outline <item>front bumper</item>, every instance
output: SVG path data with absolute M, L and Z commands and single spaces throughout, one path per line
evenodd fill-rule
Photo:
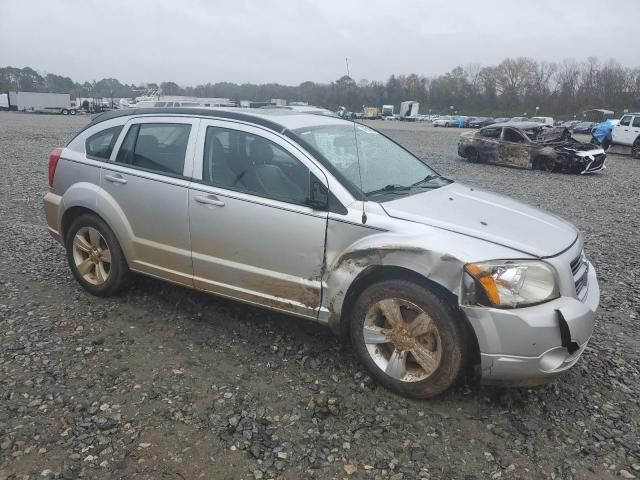
M 588 275 L 588 291 L 584 301 L 568 296 L 563 296 L 553 301 L 536 306 L 506 310 L 473 306 L 461 306 L 475 331 L 479 347 L 481 364 L 480 379 L 481 383 L 517 386 L 530 386 L 546 383 L 574 365 L 583 353 L 592 334 L 595 323 L 595 312 L 598 306 L 600 293 L 595 271 L 591 266 Z

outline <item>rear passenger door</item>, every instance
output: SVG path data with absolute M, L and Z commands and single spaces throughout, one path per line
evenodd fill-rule
M 322 172 L 305 155 L 284 139 L 272 132 L 258 127 L 219 120 L 202 120 L 194 164 L 194 176 L 189 197 L 190 226 L 195 286 L 204 290 L 312 318 L 316 318 L 321 298 L 321 283 L 328 212 L 307 206 L 311 181 L 315 186 L 326 189 L 327 181 Z
M 109 209 L 120 224 L 113 226 L 128 253 L 127 258 L 130 267 L 134 270 L 167 279 L 182 284 L 192 286 L 192 269 L 189 230 L 188 203 L 188 188 L 193 166 L 192 162 L 199 121 L 195 119 L 175 117 L 147 117 L 129 120 L 109 162 L 103 165 L 100 183 L 101 191 L 97 197 L 103 209 Z

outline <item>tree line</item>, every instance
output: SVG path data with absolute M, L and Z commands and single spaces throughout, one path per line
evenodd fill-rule
M 182 86 L 170 81 L 140 85 L 124 84 L 113 78 L 105 78 L 98 81 L 79 83 L 70 78 L 50 73 L 42 74 L 29 67 L 22 68 L 8 67 L 0 68 L 0 92 L 15 90 L 45 92 L 70 93 L 73 98 L 81 97 L 132 98 L 149 89 L 159 89 L 166 95 L 180 95 L 228 98 L 235 101 L 246 100 L 262 101 L 278 98 L 294 101 L 302 101 L 332 109 L 342 106 L 357 112 L 364 106 L 398 105 L 404 100 L 420 101 L 422 113 L 445 113 L 501 115 L 534 115 L 537 106 L 541 115 L 572 115 L 590 108 L 606 108 L 620 113 L 625 109 L 640 110 L 640 67 L 626 67 L 613 60 L 601 61 L 593 56 L 583 61 L 541 62 L 526 57 L 506 58 L 499 65 L 489 66 L 474 64 L 457 67 L 442 75 L 429 77 L 413 73 L 408 75 L 391 75 L 386 82 L 363 80 L 357 82 L 346 75 L 330 83 L 304 82 L 296 86 L 281 85 L 276 83 L 262 84 L 219 82 L 192 86 Z

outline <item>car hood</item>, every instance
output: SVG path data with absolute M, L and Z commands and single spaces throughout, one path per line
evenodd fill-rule
M 448 230 L 481 239 L 539 257 L 553 256 L 565 250 L 575 242 L 578 235 L 577 229 L 570 223 L 556 216 L 504 196 L 480 190 L 458 183 L 453 183 L 444 187 L 382 203 L 383 208 L 390 216 Z

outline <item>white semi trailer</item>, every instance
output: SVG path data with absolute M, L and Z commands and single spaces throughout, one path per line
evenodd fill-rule
M 406 101 L 401 103 L 400 108 L 400 115 L 399 113 L 400 120 L 409 121 L 415 121 L 417 117 L 419 110 L 419 102 L 415 101 Z
M 29 92 L 9 92 L 9 109 L 25 112 L 51 113 L 67 115 L 75 115 L 77 110 L 75 106 L 71 105 L 70 94 Z

